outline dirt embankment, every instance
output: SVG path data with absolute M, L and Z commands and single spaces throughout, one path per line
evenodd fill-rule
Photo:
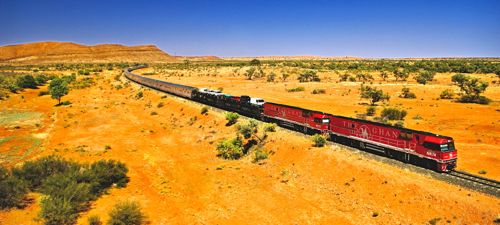
M 31 158 L 54 154 L 82 162 L 104 159 L 115 159 L 126 163 L 129 169 L 130 182 L 126 188 L 114 189 L 93 203 L 90 210 L 81 214 L 78 224 L 85 224 L 89 215 L 99 215 L 103 221 L 107 221 L 107 213 L 116 202 L 134 200 L 140 203 L 151 224 L 400 224 L 424 224 L 434 220 L 444 224 L 490 224 L 500 214 L 498 199 L 441 182 L 425 176 L 369 159 L 338 146 L 319 148 L 313 148 L 309 139 L 281 129 L 270 135 L 265 148 L 276 152 L 260 165 L 251 162 L 251 155 L 240 160 L 228 161 L 216 157 L 215 146 L 220 139 L 234 136 L 234 127 L 226 127 L 223 114 L 209 109 L 208 115 L 200 115 L 201 105 L 143 89 L 144 97 L 138 100 L 134 97 L 139 90 L 136 84 L 119 89 L 113 88 L 120 83 L 112 80 L 118 71 L 106 71 L 98 76 L 97 85 L 88 89 L 74 90 L 62 99 L 72 101 L 71 106 L 53 107 L 56 101 L 47 96 L 37 96 L 38 90 L 28 90 L 1 102 L 2 109 L 9 109 L 9 118 L 0 128 L 0 137 L 32 136 L 40 141 L 40 145 L 30 152 L 28 146 L 17 147 L 8 140 L 0 144 L 1 153 L 10 152 L 13 156 L 0 164 L 12 165 Z M 40 196 L 34 195 L 36 201 L 27 208 L 0 212 L 1 224 L 38 224 L 34 220 L 39 210 Z M 29 113 L 24 116 L 13 116 L 14 112 Z

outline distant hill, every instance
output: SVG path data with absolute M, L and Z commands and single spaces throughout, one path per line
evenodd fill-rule
M 247 61 L 254 59 L 265 60 L 271 60 L 269 61 L 276 60 L 280 60 L 278 61 L 285 60 L 360 60 L 364 58 L 347 56 L 339 57 L 333 57 L 313 56 L 258 56 L 256 57 L 227 57 L 223 58 L 226 60 Z
M 86 62 L 95 63 L 118 62 L 165 62 L 176 61 L 176 57 L 173 57 L 153 45 L 135 46 L 127 46 L 115 44 L 106 44 L 91 46 L 82 45 L 68 42 L 39 42 L 34 43 L 4 46 L 0 47 L 0 62 L 7 63 L 75 63 Z

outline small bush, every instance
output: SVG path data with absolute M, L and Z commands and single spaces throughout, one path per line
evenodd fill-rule
M 135 96 L 136 99 L 140 99 L 143 98 L 143 92 L 141 91 L 139 91 Z
M 79 168 L 79 165 L 73 162 L 64 160 L 58 156 L 48 156 L 32 161 L 28 161 L 24 163 L 21 167 L 12 169 L 12 172 L 14 176 L 27 182 L 28 187 L 33 190 L 38 188 L 46 178 L 52 175 L 59 173 L 64 173 Z
M 226 114 L 225 112 L 225 117 L 227 121 L 227 125 L 229 126 L 235 124 L 237 121 L 239 117 L 239 114 L 237 113 L 231 112 L 227 112 Z
M 218 153 L 217 156 L 226 159 L 239 159 L 243 154 L 243 143 L 240 137 L 239 136 L 233 139 L 227 139 L 223 140 L 218 143 L 217 148 Z
M 310 70 L 305 72 L 301 74 L 300 74 L 298 78 L 299 82 L 320 82 L 321 80 L 317 74 L 316 75 L 316 71 Z
M 39 216 L 44 222 L 45 225 L 70 225 L 75 224 L 78 216 L 78 210 L 74 206 L 69 199 L 55 198 L 49 197 L 44 197 L 41 201 L 41 210 Z
M 38 96 L 43 96 L 48 95 L 51 93 L 48 91 L 40 91 L 38 94 Z
M 447 90 L 443 90 L 440 95 L 440 99 L 453 99 L 455 94 L 454 93 L 451 89 L 445 89 Z
M 104 150 L 106 150 L 106 151 L 111 149 L 111 146 L 109 145 L 105 145 Z
M 14 207 L 18 207 L 22 206 L 23 201 L 28 191 L 28 187 L 26 183 L 22 180 L 15 177 L 11 175 L 7 169 L 0 167 L 0 209 L 2 209 Z
M 481 170 L 477 173 L 482 174 L 487 174 L 487 171 L 485 170 Z
M 157 104 L 157 108 L 161 108 L 165 105 L 163 104 L 165 103 L 161 102 Z
M 484 96 L 466 96 L 464 95 L 458 99 L 459 102 L 466 103 L 475 103 L 479 104 L 488 105 L 491 101 L 492 100 Z
M 140 225 L 144 223 L 146 218 L 144 214 L 141 211 L 139 204 L 135 202 L 125 202 L 116 204 L 109 214 L 110 220 L 106 223 L 109 225 Z
M 317 134 L 316 134 L 312 136 L 313 146 L 316 147 L 323 147 L 326 143 L 326 139 L 323 135 Z
M 158 115 L 158 113 L 153 111 L 153 112 L 150 113 L 150 115 L 155 116 L 153 115 Z
M 95 215 L 91 215 L 93 216 L 88 217 L 88 224 L 91 225 L 102 225 L 102 223 L 99 216 Z
M 394 108 L 386 108 L 382 110 L 381 116 L 389 120 L 403 120 L 407 113 L 405 110 L 401 110 Z
M 411 92 L 409 88 L 405 87 L 403 89 L 402 87 L 402 92 L 400 96 L 398 97 L 403 98 L 412 99 L 416 98 L 416 97 L 415 93 Z
M 289 89 L 286 89 L 287 92 L 300 92 L 305 91 L 305 87 L 300 86 L 300 87 L 293 88 Z
M 267 159 L 269 156 L 269 152 L 259 148 L 259 149 L 256 150 L 254 154 L 253 162 L 255 163 L 260 161 L 263 160 Z
M 371 116 L 375 115 L 376 111 L 376 107 L 374 106 L 369 106 L 366 111 L 366 115 Z
M 315 89 L 310 93 L 315 94 L 325 94 L 326 92 L 326 90 L 324 89 Z
M 205 106 L 201 108 L 201 112 L 199 112 L 203 115 L 209 114 L 208 113 L 209 110 L 207 106 Z
M 265 132 L 275 132 L 276 130 L 276 124 L 272 123 L 266 123 L 263 128 Z
M 17 87 L 24 88 L 30 88 L 32 89 L 37 88 L 37 83 L 35 79 L 32 75 L 23 75 L 25 76 L 18 77 L 16 81 L 16 83 Z

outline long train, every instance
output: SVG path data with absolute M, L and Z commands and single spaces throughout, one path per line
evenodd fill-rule
M 455 169 L 457 161 L 457 151 L 454 146 L 453 138 L 432 133 L 397 127 L 375 122 L 345 117 L 287 105 L 268 102 L 254 103 L 249 96 L 233 96 L 222 93 L 168 82 L 149 78 L 132 73 L 131 71 L 142 67 L 124 69 L 124 74 L 128 79 L 145 86 L 215 107 L 234 112 L 263 121 L 277 123 L 279 126 L 309 134 L 314 134 L 318 133 L 326 135 L 331 141 L 402 161 L 440 172 L 448 172 Z

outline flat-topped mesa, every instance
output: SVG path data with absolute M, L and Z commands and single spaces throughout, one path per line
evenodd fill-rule
M 4 46 L 0 47 L 0 62 L 9 63 L 81 63 L 85 62 L 94 63 L 119 62 L 149 62 L 156 63 L 175 61 L 176 59 L 153 45 L 127 46 L 116 44 L 102 44 L 91 46 L 82 45 L 68 42 L 39 42 L 33 43 Z

